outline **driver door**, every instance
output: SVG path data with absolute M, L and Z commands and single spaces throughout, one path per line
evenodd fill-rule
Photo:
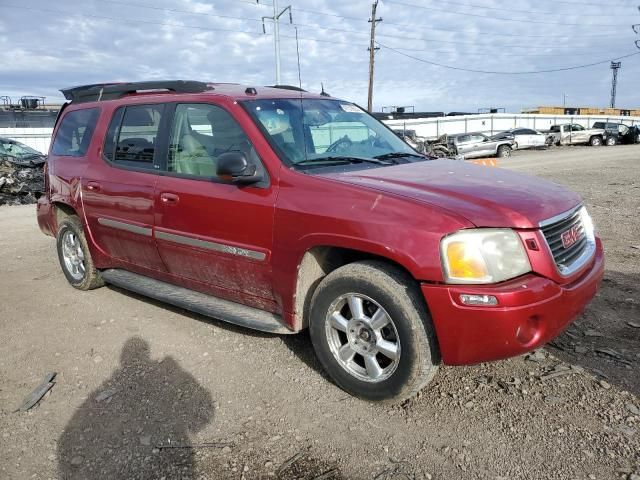
M 250 140 L 233 116 L 221 106 L 207 103 L 175 104 L 169 135 L 168 154 L 156 186 L 155 197 L 155 235 L 160 255 L 168 270 L 178 281 L 216 296 L 271 311 L 277 310 L 271 285 L 271 260 L 274 210 L 278 186 L 270 182 L 262 164 Z M 222 153 L 241 151 L 249 162 L 265 173 L 265 181 L 250 185 L 237 185 L 216 175 L 217 159 Z

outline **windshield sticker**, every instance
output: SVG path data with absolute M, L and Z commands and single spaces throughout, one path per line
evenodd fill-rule
M 340 104 L 340 106 L 345 112 L 354 113 L 361 113 L 361 109 L 356 106 L 351 104 Z

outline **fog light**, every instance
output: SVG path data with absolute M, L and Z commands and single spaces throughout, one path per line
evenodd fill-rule
M 466 305 L 485 306 L 494 306 L 498 305 L 498 301 L 495 296 L 487 295 L 461 294 L 460 297 L 461 302 Z

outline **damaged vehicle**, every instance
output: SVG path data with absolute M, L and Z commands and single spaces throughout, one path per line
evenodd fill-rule
M 457 155 L 462 155 L 465 159 L 469 159 L 487 157 L 495 157 L 499 158 L 510 157 L 513 149 L 514 139 L 512 135 L 507 138 L 497 139 L 493 139 L 481 133 L 465 133 L 467 134 L 448 135 L 448 148 Z
M 604 273 L 604 252 L 582 198 L 557 184 L 513 172 L 444 159 L 434 160 L 418 153 L 367 112 L 351 102 L 288 88 L 178 81 L 88 85 L 62 90 L 67 100 L 53 132 L 45 193 L 37 203 L 39 229 L 55 238 L 61 270 L 70 285 L 82 291 L 110 284 L 227 322 L 275 334 L 292 334 L 308 329 L 317 358 L 334 382 L 347 392 L 370 401 L 398 402 L 416 394 L 434 378 L 440 364 L 466 365 L 512 357 L 540 347 L 564 331 L 594 297 Z
M 15 140 L 0 136 L 0 205 L 15 205 L 35 203 L 44 189 L 44 178 L 43 167 L 46 160 L 46 156 L 34 149 Z
M 434 140 L 431 141 L 423 137 L 419 137 L 414 130 L 393 130 L 396 134 L 418 152 L 436 158 L 441 158 L 454 157 L 454 155 L 449 148 L 447 141 L 447 134 L 443 135 Z
M 640 143 L 640 127 L 636 125 L 630 126 L 621 123 L 607 122 L 595 122 L 593 125 L 593 129 L 601 129 L 605 131 L 607 140 L 606 144 L 610 146 L 618 144 L 635 144 Z
M 547 144 L 559 146 L 564 145 L 581 145 L 602 146 L 607 140 L 607 135 L 605 129 L 596 128 L 588 129 L 581 125 L 577 124 L 565 124 L 561 125 L 555 125 L 551 127 L 547 140 Z
M 525 128 L 518 128 L 504 131 L 490 137 L 495 140 L 513 140 L 513 144 L 512 146 L 513 150 L 518 150 L 542 148 L 546 148 L 546 136 L 536 130 Z
M 0 137 L 0 160 L 8 160 L 18 165 L 33 166 L 40 166 L 46 162 L 46 155 L 22 143 L 12 139 L 4 137 Z

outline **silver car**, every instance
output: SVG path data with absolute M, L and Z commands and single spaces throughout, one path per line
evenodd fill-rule
M 519 150 L 537 148 L 542 148 L 546 147 L 546 136 L 543 134 L 533 129 L 525 128 L 517 128 L 498 133 L 491 138 L 494 139 L 507 139 L 512 138 L 514 139 L 513 150 Z
M 465 134 L 449 135 L 448 140 L 449 147 L 457 154 L 464 156 L 465 159 L 471 158 L 490 157 L 497 157 L 499 158 L 511 156 L 514 141 L 513 138 L 501 139 L 492 139 L 481 133 L 467 133 Z

